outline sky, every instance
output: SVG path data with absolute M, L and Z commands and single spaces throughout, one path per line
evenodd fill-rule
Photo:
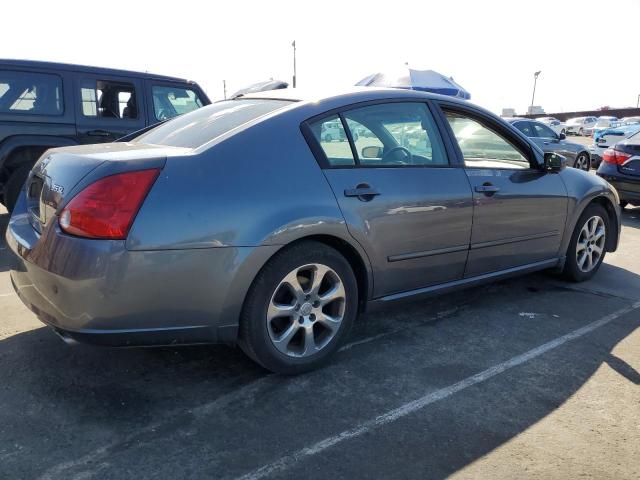
M 298 85 L 307 89 L 348 87 L 371 73 L 402 68 L 406 63 L 413 69 L 431 69 L 452 77 L 472 94 L 471 101 L 497 113 L 507 106 L 523 114 L 531 101 L 534 72 L 540 70 L 534 101 L 549 113 L 610 107 L 635 106 L 640 94 L 640 66 L 637 49 L 640 0 L 593 1 L 589 0 L 483 1 L 365 1 L 353 0 L 310 2 L 302 0 L 214 2 L 183 0 L 179 2 L 116 0 L 100 3 L 65 0 L 30 0 L 28 10 L 21 2 L 8 1 L 2 7 L 3 26 L 0 30 L 0 57 L 66 62 L 143 71 L 189 78 L 198 82 L 213 101 L 223 98 L 223 79 L 229 94 L 254 82 L 275 78 L 291 82 L 293 66 L 291 42 L 296 40 Z

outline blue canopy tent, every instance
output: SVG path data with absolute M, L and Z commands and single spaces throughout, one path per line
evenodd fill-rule
M 454 81 L 452 77 L 447 77 L 439 73 L 432 70 L 415 70 L 407 68 L 402 72 L 395 73 L 383 72 L 375 73 L 364 78 L 355 85 L 360 86 L 386 87 L 410 89 L 429 92 L 466 99 L 470 99 L 470 93 Z

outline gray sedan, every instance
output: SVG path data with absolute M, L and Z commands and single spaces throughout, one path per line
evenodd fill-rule
M 558 134 L 546 125 L 538 121 L 521 118 L 511 118 L 506 120 L 527 136 L 538 146 L 545 152 L 554 152 L 567 158 L 570 166 L 583 170 L 589 171 L 591 166 L 591 160 L 590 155 L 586 147 L 577 143 L 570 142 L 566 140 L 566 136 L 562 133 Z
M 161 124 L 129 142 L 51 149 L 42 156 L 32 170 L 11 217 L 6 236 L 12 255 L 11 277 L 19 298 L 66 341 L 118 346 L 217 343 L 238 344 L 253 359 L 270 370 L 291 374 L 317 367 L 330 358 L 347 336 L 351 325 L 360 311 L 402 300 L 418 298 L 537 270 L 552 269 L 574 282 L 588 279 L 598 271 L 606 252 L 616 250 L 621 232 L 617 193 L 600 177 L 564 167 L 564 157 L 544 152 L 519 131 L 491 113 L 458 99 L 411 91 L 364 88 L 328 97 L 302 96 L 295 90 L 254 94 L 216 103 Z M 329 140 L 321 136 L 329 124 L 341 134 Z

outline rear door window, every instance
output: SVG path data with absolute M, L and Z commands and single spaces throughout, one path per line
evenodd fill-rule
M 316 139 L 319 143 L 325 155 L 330 166 L 336 167 L 341 166 L 351 166 L 355 165 L 355 161 L 351 147 L 341 120 L 339 116 L 334 115 L 311 125 L 311 129 Z
M 93 118 L 109 119 L 134 120 L 138 118 L 138 103 L 134 85 L 130 83 L 126 82 L 99 80 L 83 80 L 80 88 L 82 112 L 83 116 Z
M 62 79 L 57 75 L 26 72 L 8 71 L 0 71 L 0 113 L 9 113 L 39 115 L 62 115 L 64 108 L 63 104 Z
M 203 107 L 203 101 L 194 90 L 182 87 L 166 86 L 152 86 L 152 93 L 155 118 L 160 121 L 168 119 L 197 109 Z

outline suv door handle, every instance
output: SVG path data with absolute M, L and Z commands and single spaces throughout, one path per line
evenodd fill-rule
M 111 136 L 111 135 L 108 131 L 102 130 L 92 130 L 85 132 L 90 136 Z
M 380 195 L 380 192 L 366 184 L 360 184 L 353 188 L 344 190 L 344 195 L 347 197 L 358 197 L 359 200 L 364 201 L 368 201 L 372 200 L 374 196 Z
M 500 187 L 489 184 L 485 184 L 483 185 L 479 185 L 474 188 L 476 192 L 483 193 L 487 195 L 490 195 L 499 191 Z

